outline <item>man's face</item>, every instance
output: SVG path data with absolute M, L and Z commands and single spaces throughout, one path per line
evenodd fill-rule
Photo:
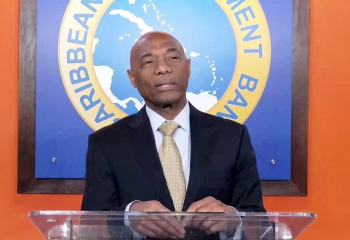
M 128 70 L 128 75 L 133 86 L 137 88 L 140 94 L 144 99 L 147 104 L 162 107 L 179 103 L 186 103 L 186 92 L 188 84 L 188 80 L 190 75 L 190 60 L 186 58 L 182 47 L 175 38 L 169 35 L 160 33 L 154 33 L 140 40 L 137 46 L 131 56 L 131 70 Z

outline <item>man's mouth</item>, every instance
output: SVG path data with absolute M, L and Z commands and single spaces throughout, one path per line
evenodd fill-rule
M 174 83 L 168 83 L 166 84 L 157 84 L 156 87 L 158 90 L 163 91 L 171 90 L 175 88 L 176 84 Z

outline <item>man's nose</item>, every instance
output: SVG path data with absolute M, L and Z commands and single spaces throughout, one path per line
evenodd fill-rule
M 169 64 L 166 60 L 158 60 L 156 64 L 155 73 L 156 75 L 170 73 L 172 72 L 172 70 Z

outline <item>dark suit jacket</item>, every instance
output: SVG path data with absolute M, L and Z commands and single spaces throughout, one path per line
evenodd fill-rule
M 127 205 L 134 200 L 157 200 L 173 212 L 174 208 L 166 183 L 156 148 L 155 142 L 148 116 L 144 107 L 137 114 L 126 117 L 111 125 L 97 131 L 89 136 L 86 164 L 85 188 L 81 210 L 100 211 L 106 210 L 119 211 L 124 211 Z M 258 211 L 264 211 L 260 181 L 257 170 L 255 154 L 250 142 L 249 134 L 245 126 L 235 122 L 210 115 L 199 111 L 190 104 L 191 152 L 189 182 L 183 209 L 185 212 L 191 204 L 208 196 L 212 196 L 225 204 L 235 207 L 239 211 L 249 212 Z

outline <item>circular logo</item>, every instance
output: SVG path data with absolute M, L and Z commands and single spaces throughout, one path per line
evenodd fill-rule
M 71 0 L 67 8 L 61 24 L 58 46 L 58 59 L 62 81 L 71 102 L 81 117 L 95 131 L 143 108 L 144 101 L 128 80 L 126 71 L 129 67 L 129 59 L 130 49 L 140 36 L 147 32 L 155 30 L 165 31 L 175 36 L 183 45 L 187 57 L 191 58 L 191 75 L 187 92 L 187 99 L 201 111 L 243 123 L 253 111 L 262 96 L 269 74 L 271 55 L 270 36 L 265 16 L 258 0 L 245 1 L 209 0 L 199 2 L 184 0 L 173 1 L 141 0 L 116 1 L 110 0 L 89 0 L 75 1 Z

